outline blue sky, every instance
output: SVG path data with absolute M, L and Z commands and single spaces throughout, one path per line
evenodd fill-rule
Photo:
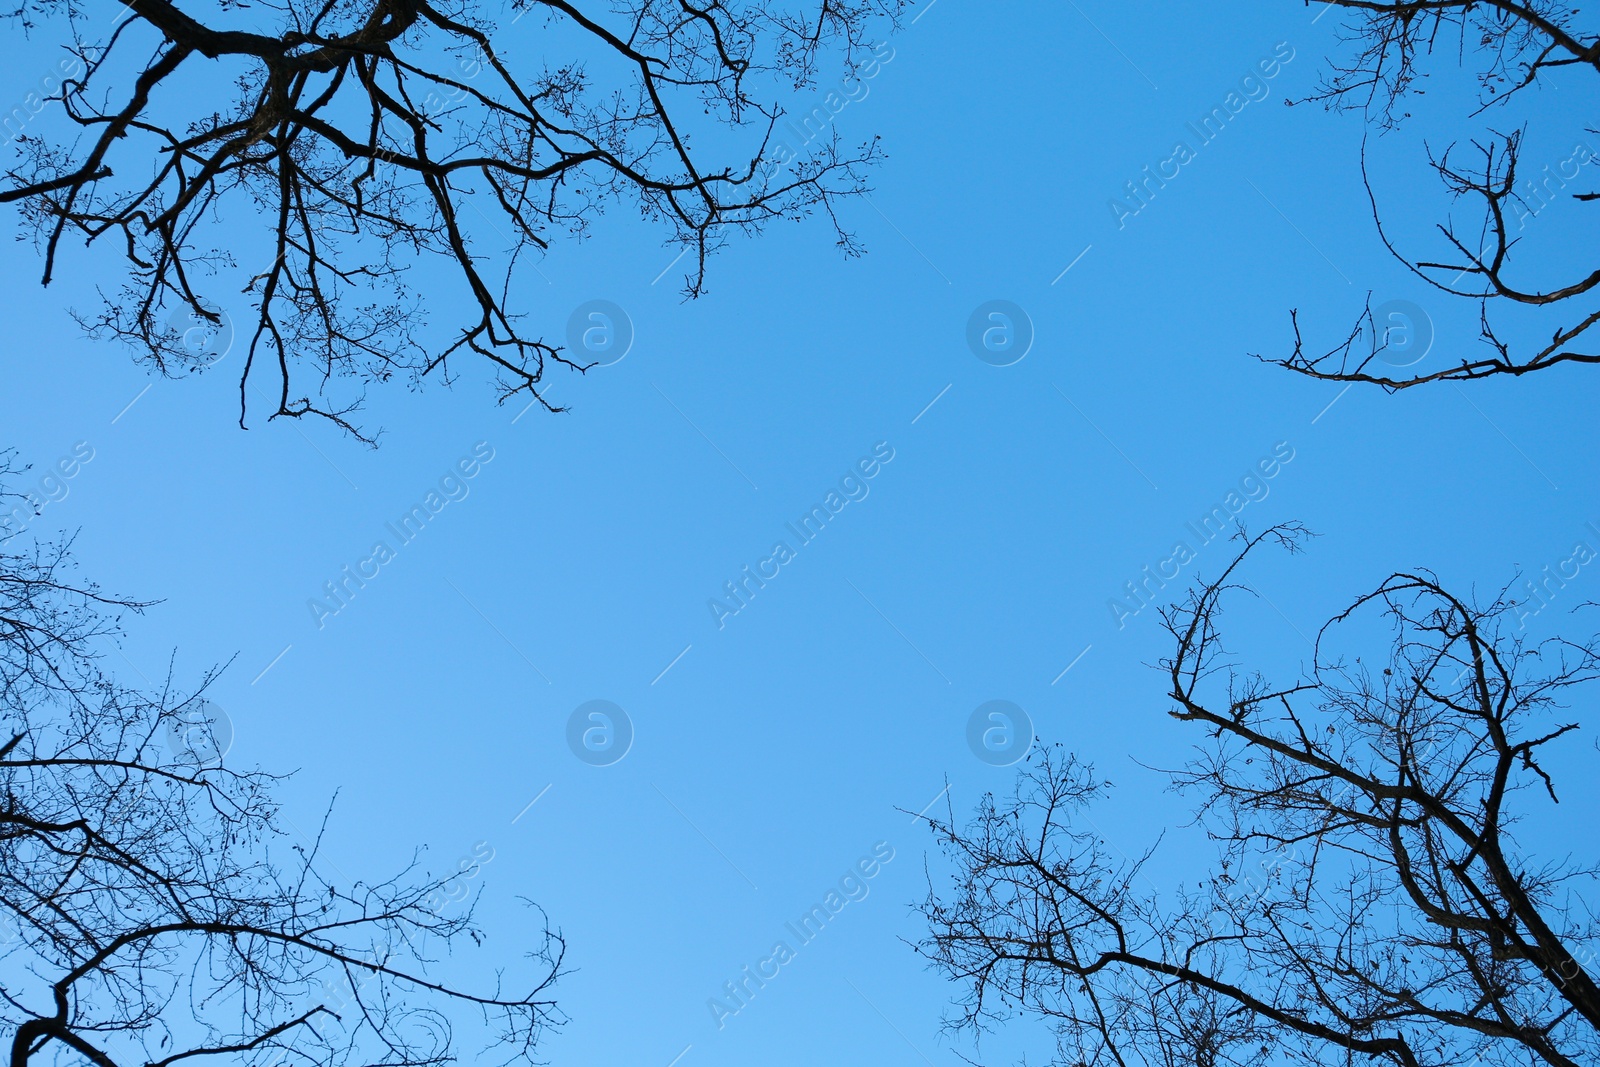
M 1146 768 L 1178 762 L 1194 739 L 1169 719 L 1154 663 L 1166 650 L 1152 609 L 1118 621 L 1107 604 L 1246 478 L 1251 529 L 1296 518 L 1320 534 L 1305 557 L 1261 559 L 1250 575 L 1264 599 L 1238 611 L 1234 644 L 1265 667 L 1293 675 L 1309 651 L 1303 635 L 1393 569 L 1431 566 L 1452 586 L 1486 592 L 1600 539 L 1592 415 L 1599 379 L 1578 370 L 1392 395 L 1295 378 L 1247 358 L 1288 345 L 1290 307 L 1316 338 L 1342 336 L 1365 299 L 1414 301 L 1433 322 L 1432 361 L 1477 352 L 1475 310 L 1430 292 L 1379 245 L 1357 177 L 1360 119 L 1282 102 L 1309 92 L 1335 39 L 1337 15 L 1290 3 L 1133 9 L 1101 2 L 990 7 L 940 0 L 892 38 L 893 56 L 835 122 L 847 138 L 882 134 L 889 159 L 843 216 L 870 253 L 845 262 L 820 224 L 784 225 L 717 256 L 706 298 L 682 303 L 665 236 L 614 210 L 585 242 L 554 247 L 527 302 L 556 335 L 579 304 L 606 299 L 626 310 L 636 337 L 625 359 L 552 388 L 565 416 L 498 406 L 473 368 L 452 388 L 373 390 L 365 421 L 386 431 L 373 451 L 318 425 L 236 425 L 237 351 L 195 379 L 155 380 L 114 347 L 85 339 L 66 313 L 112 277 L 109 259 L 78 253 L 46 293 L 26 243 L 6 258 L 3 437 L 40 471 L 85 442 L 93 451 L 38 520 L 41 532 L 74 531 L 85 571 L 113 591 L 161 600 L 123 645 L 129 672 L 187 677 L 232 660 L 211 693 L 236 729 L 231 761 L 297 770 L 285 812 L 308 833 L 337 792 L 325 862 L 352 878 L 384 873 L 422 847 L 435 870 L 492 848 L 475 886 L 489 942 L 453 964 L 478 975 L 526 947 L 526 895 L 568 936 L 572 973 L 558 991 L 571 1023 L 545 1047 L 551 1062 L 810 1063 L 954 1064 L 971 1047 L 938 1034 L 949 990 L 900 943 L 921 931 L 908 906 L 926 891 L 928 838 L 908 816 L 948 790 L 959 812 L 1013 777 L 967 749 L 968 716 L 991 699 L 1025 708 L 1041 740 L 1069 744 L 1120 786 L 1096 817 L 1105 837 L 1130 854 L 1173 832 L 1151 877 L 1171 885 L 1193 873 L 1186 807 Z M 1446 209 L 1422 158 L 1422 137 L 1460 101 L 1446 88 L 1419 103 L 1414 125 L 1368 149 L 1410 236 Z M 707 1005 L 866 857 L 878 860 L 864 890 L 720 1030 Z M 632 749 L 608 767 L 579 761 L 565 742 L 569 715 L 589 700 L 613 701 L 632 719 Z M 1035 334 L 1026 357 L 1007 367 L 981 362 L 966 344 L 968 316 L 991 299 L 1023 308 Z M 1554 87 L 1529 99 L 1529 153 L 1558 163 L 1600 117 Z M 1555 204 L 1527 226 L 1527 249 L 1555 272 L 1591 226 L 1577 204 Z M 783 539 L 795 555 L 722 626 L 708 602 Z M 384 539 L 395 553 L 338 613 L 319 619 L 307 604 Z M 1110 203 L 1184 140 L 1197 150 L 1137 214 L 1120 217 Z M 7 92 L 20 98 L 48 62 L 47 38 L 8 41 Z M 785 531 L 850 474 L 862 488 L 809 544 Z M 408 544 L 385 531 L 448 476 L 451 499 Z M 1255 97 L 1206 145 L 1187 129 L 1234 90 Z M 1217 570 L 1228 549 L 1213 541 L 1167 590 Z M 1041 1036 L 1023 1026 L 994 1038 L 1001 1053 L 1045 1050 Z M 1600 578 L 1582 572 L 1569 600 L 1600 599 Z M 1529 622 L 1541 634 L 1573 621 L 1554 610 Z

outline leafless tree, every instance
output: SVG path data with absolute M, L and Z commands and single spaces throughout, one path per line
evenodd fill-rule
M 239 327 L 241 425 L 256 374 L 271 417 L 320 415 L 361 436 L 351 419 L 365 383 L 452 376 L 452 361 L 469 352 L 492 365 L 502 400 L 521 392 L 539 399 L 548 363 L 586 366 L 543 333 L 554 324 L 519 295 L 526 272 L 558 235 L 580 233 L 607 205 L 629 202 L 691 253 L 685 291 L 702 292 L 708 255 L 734 230 L 752 234 L 771 221 L 826 213 L 847 255 L 858 250 L 832 210 L 838 198 L 859 192 L 877 142 L 848 149 L 819 129 L 797 158 L 773 151 L 778 93 L 809 86 L 825 56 L 840 56 L 847 69 L 876 61 L 862 50 L 875 19 L 891 26 L 904 0 L 820 0 L 808 11 L 787 11 L 774 0 L 622 0 L 608 9 L 584 10 L 568 0 L 514 0 L 502 11 L 472 0 L 221 0 L 198 8 L 171 0 L 132 0 L 114 29 L 74 0 L 14 0 L 13 22 L 66 35 L 70 54 L 54 100 L 64 104 L 65 131 L 49 137 L 27 127 L 0 201 L 19 203 L 43 250 L 45 284 L 57 274 L 72 238 L 115 250 L 126 282 L 82 321 L 95 333 L 122 339 L 163 374 L 187 373 L 216 356 L 208 345 L 185 346 L 185 334 L 223 325 L 224 311 L 210 286 L 241 285 L 254 309 Z M 412 269 L 441 262 L 456 286 L 444 302 L 455 329 L 427 330 L 419 288 L 439 289 L 431 274 L 413 284 Z M 500 52 L 496 32 L 526 18 L 551 61 L 539 64 Z M 329 391 L 337 379 L 355 379 L 354 388 Z
M 1052 1023 L 1066 1064 L 1236 1065 L 1389 1063 L 1400 1065 L 1594 1064 L 1600 1056 L 1600 993 L 1593 978 L 1595 869 L 1587 860 L 1533 857 L 1517 840 L 1517 822 L 1557 801 L 1556 784 L 1542 762 L 1550 746 L 1577 726 L 1550 718 L 1569 688 L 1595 679 L 1597 643 L 1525 644 L 1506 622 L 1505 602 L 1479 607 L 1446 591 L 1429 573 L 1395 574 L 1330 621 L 1319 633 L 1314 662 L 1303 679 L 1283 686 L 1235 666 L 1220 638 L 1221 601 L 1242 589 L 1235 572 L 1263 540 L 1295 549 L 1305 532 L 1289 525 L 1257 536 L 1223 574 L 1163 614 L 1176 651 L 1162 664 L 1177 720 L 1200 728 L 1198 755 L 1171 780 L 1192 798 L 1219 854 L 1199 888 L 1157 892 L 1146 878 L 1150 853 L 1133 862 L 1112 855 L 1084 813 L 1112 789 L 1090 766 L 1049 748 L 1023 772 L 1011 801 L 986 797 L 967 829 L 936 819 L 933 828 L 956 870 L 948 893 L 930 892 L 924 909 L 932 931 L 920 950 L 965 991 L 953 1025 L 982 1028 L 1017 1011 Z M 1592 852 L 1591 813 L 1567 812 L 1560 824 L 1576 850 Z M 1347 640 L 1373 658 L 1334 651 Z
M 1545 259 L 1518 249 L 1527 222 L 1561 196 L 1587 202 L 1600 199 L 1599 183 L 1583 178 L 1581 167 L 1595 157 L 1582 145 L 1569 158 L 1538 168 L 1523 161 L 1524 127 L 1501 133 L 1488 128 L 1428 158 L 1452 203 L 1465 201 L 1468 211 L 1464 223 L 1448 216 L 1438 226 L 1439 250 L 1416 252 L 1391 234 L 1369 175 L 1364 145 L 1360 168 L 1381 240 L 1394 256 L 1435 291 L 1477 303 L 1483 355 L 1457 354 L 1411 369 L 1412 358 L 1391 358 L 1389 322 L 1373 322 L 1368 307 L 1343 341 L 1325 350 L 1308 349 L 1293 312 L 1294 348 L 1288 356 L 1256 357 L 1311 377 L 1335 381 L 1372 383 L 1394 390 L 1425 383 L 1524 374 L 1567 363 L 1600 364 L 1600 351 L 1589 332 L 1600 320 L 1600 264 L 1560 278 Z M 1528 90 L 1570 69 L 1578 80 L 1565 83 L 1591 95 L 1600 84 L 1586 79 L 1600 74 L 1600 33 L 1579 25 L 1579 8 L 1546 0 L 1331 0 L 1347 18 L 1338 50 L 1317 92 L 1309 98 L 1333 109 L 1361 111 L 1378 132 L 1394 130 L 1408 116 L 1407 104 L 1442 66 L 1456 64 L 1475 81 L 1468 121 L 1486 114 L 1502 114 Z M 1513 308 L 1548 311 L 1549 341 L 1510 341 L 1496 325 Z
M 176 722 L 192 723 L 198 693 L 180 694 L 169 684 L 150 694 L 124 686 L 103 669 L 97 652 L 117 634 L 118 618 L 148 606 L 109 596 L 76 579 L 65 545 L 9 543 L 0 554 L 0 944 L 0 1024 L 9 1034 L 9 1064 L 86 1063 L 104 1067 L 221 1063 L 411 1066 L 451 1063 L 463 1042 L 453 1027 L 478 1028 L 501 1062 L 531 1061 L 539 1035 L 561 1019 L 547 994 L 560 966 L 562 944 L 552 933 L 532 946 L 534 973 L 516 993 L 495 986 L 475 994 L 438 977 L 427 954 L 479 936 L 468 909 L 443 917 L 428 899 L 443 884 L 405 873 L 380 884 L 337 885 L 320 877 L 316 842 L 296 843 L 286 834 L 272 798 L 273 775 L 224 766 L 206 746 L 167 743 Z

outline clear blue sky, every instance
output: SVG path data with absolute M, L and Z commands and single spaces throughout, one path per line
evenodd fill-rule
M 941 0 L 893 38 L 893 58 L 836 121 L 847 138 L 881 133 L 890 159 L 844 216 L 871 253 L 842 262 L 821 224 L 784 225 L 715 259 L 708 297 L 681 303 L 663 235 L 614 210 L 585 244 L 554 247 L 528 302 L 555 335 L 581 302 L 606 299 L 628 310 L 637 339 L 620 363 L 553 386 L 568 415 L 496 407 L 474 368 L 453 389 L 375 390 L 366 421 L 387 431 L 374 452 L 317 425 L 236 426 L 237 351 L 199 379 L 153 380 L 116 348 L 84 339 L 65 310 L 111 279 L 108 259 L 78 254 L 48 293 L 26 243 L 6 257 L 0 437 L 39 469 L 86 441 L 93 450 L 39 529 L 75 531 L 86 572 L 120 594 L 164 599 L 126 641 L 127 668 L 159 679 L 173 648 L 181 679 L 233 658 L 212 694 L 236 726 L 231 761 L 298 770 L 285 811 L 308 832 L 338 791 L 326 862 L 352 878 L 384 873 L 422 846 L 441 871 L 485 841 L 494 853 L 475 883 L 490 941 L 458 964 L 481 974 L 525 943 L 519 894 L 538 900 L 569 939 L 572 973 L 558 991 L 572 1023 L 544 1049 L 551 1061 L 668 1067 L 771 1063 L 959 1064 L 937 1026 L 949 991 L 899 941 L 921 932 L 907 905 L 924 894 L 927 836 L 907 817 L 949 787 L 958 811 L 1013 776 L 968 751 L 967 717 L 990 699 L 1024 707 L 1043 741 L 1068 743 L 1118 782 L 1118 799 L 1095 814 L 1110 841 L 1135 854 L 1187 816 L 1146 765 L 1174 764 L 1194 738 L 1168 719 L 1155 662 L 1166 650 L 1152 609 L 1117 624 L 1107 603 L 1273 451 L 1293 450 L 1240 516 L 1253 527 L 1299 518 L 1321 535 L 1304 558 L 1264 558 L 1250 575 L 1267 600 L 1238 613 L 1235 646 L 1292 675 L 1316 624 L 1394 569 L 1429 565 L 1456 587 L 1490 592 L 1518 571 L 1557 562 L 1600 516 L 1593 416 L 1600 377 L 1578 370 L 1393 396 L 1292 378 L 1245 356 L 1284 350 L 1291 306 L 1318 339 L 1343 332 L 1365 298 L 1415 301 L 1435 324 L 1434 361 L 1477 350 L 1474 310 L 1431 294 L 1379 246 L 1356 174 L 1360 120 L 1282 103 L 1312 88 L 1338 20 L 1291 2 L 1127 8 L 1104 2 L 994 6 Z M 719 1031 L 706 1002 L 753 965 L 879 841 L 894 849 L 852 901 Z M 320 630 L 306 602 L 358 561 L 480 441 L 493 451 L 452 501 Z M 1258 95 L 1120 230 L 1109 200 L 1155 165 L 1283 41 L 1294 58 L 1240 92 Z M 568 715 L 588 700 L 614 701 L 633 719 L 632 751 L 610 767 L 581 763 L 565 743 Z M 980 362 L 965 342 L 969 314 L 988 300 L 1011 300 L 1032 319 L 1032 350 L 1010 367 Z M 1557 163 L 1599 118 L 1554 88 L 1530 100 L 1529 154 Z M 1397 198 L 1443 210 L 1421 156 L 1421 127 L 1374 143 L 1379 172 Z M 808 545 L 786 532 L 882 442 L 893 454 Z M 707 602 L 781 540 L 796 553 L 722 629 Z M 1529 224 L 1527 246 L 1558 268 L 1593 224 L 1564 203 Z M 8 42 L 6 92 L 19 99 L 48 60 L 48 35 Z M 1151 876 L 1166 884 L 1191 876 L 1181 832 Z M 1228 550 L 1214 542 L 1182 574 L 1213 574 Z M 1600 578 L 1584 571 L 1570 600 L 1600 599 Z M 1044 1050 L 1025 1027 L 995 1047 Z M 1571 620 L 1553 610 L 1532 623 L 1542 633 Z

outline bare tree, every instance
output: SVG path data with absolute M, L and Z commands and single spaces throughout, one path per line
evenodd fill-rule
M 776 94 L 810 85 L 824 55 L 841 55 L 847 69 L 877 60 L 861 51 L 874 16 L 893 21 L 904 0 L 821 0 L 810 13 L 785 11 L 773 0 L 625 0 L 606 12 L 585 11 L 567 0 L 514 0 L 503 13 L 469 0 L 299 0 L 253 4 L 224 0 L 199 11 L 170 0 L 130 0 L 128 17 L 105 34 L 74 0 L 16 0 L 12 20 L 69 36 L 58 92 L 67 128 L 58 138 L 27 131 L 0 202 L 19 202 L 42 247 L 46 285 L 57 274 L 69 238 L 108 246 L 121 256 L 126 283 L 83 321 L 95 333 L 128 341 L 142 359 L 167 375 L 192 371 L 215 354 L 183 345 L 190 328 L 222 324 L 223 308 L 207 288 L 231 281 L 253 302 L 240 378 L 241 425 L 256 374 L 271 417 L 320 415 L 361 436 L 351 419 L 364 383 L 452 376 L 452 359 L 471 352 L 494 368 L 502 400 L 521 392 L 539 399 L 547 365 L 587 366 L 542 333 L 552 324 L 517 296 L 528 268 L 561 233 L 581 233 L 608 204 L 628 201 L 690 252 L 686 294 L 703 291 L 707 258 L 731 231 L 754 233 L 771 221 L 826 213 L 847 255 L 858 249 L 832 212 L 837 198 L 859 192 L 877 142 L 849 150 L 817 128 L 799 155 L 775 151 Z M 409 270 L 430 260 L 442 262 L 458 284 L 451 298 L 469 308 L 453 330 L 429 331 Z M 542 66 L 516 60 L 496 48 L 497 18 L 527 19 L 554 60 Z M 328 393 L 336 379 L 356 379 L 354 391 Z
M 151 694 L 123 686 L 102 669 L 96 651 L 116 635 L 119 616 L 148 606 L 108 596 L 74 578 L 66 545 L 37 544 L 0 553 L 0 970 L 0 1023 L 9 1033 L 9 1064 L 78 1063 L 167 1067 L 182 1063 L 431 1065 L 452 1062 L 462 1044 L 452 1026 L 469 1025 L 508 1062 L 532 1060 L 539 1035 L 561 1019 L 547 994 L 560 968 L 562 943 L 550 932 L 532 947 L 534 973 L 516 993 L 496 986 L 472 993 L 433 975 L 427 953 L 480 937 L 468 908 L 446 918 L 428 900 L 443 884 L 406 873 L 378 884 L 336 885 L 320 877 L 316 843 L 296 844 L 286 835 L 271 796 L 275 776 L 227 767 L 205 745 L 168 744 L 177 724 L 194 725 L 200 692 L 180 694 L 169 683 Z
M 1523 163 L 1524 127 L 1500 133 L 1490 129 L 1428 157 L 1452 203 L 1466 201 L 1467 221 L 1448 216 L 1436 226 L 1440 242 L 1437 251 L 1411 251 L 1389 232 L 1362 152 L 1361 171 L 1380 237 L 1389 252 L 1434 290 L 1478 304 L 1482 356 L 1454 355 L 1446 365 L 1406 369 L 1412 360 L 1389 358 L 1391 323 L 1373 321 L 1369 306 L 1343 341 L 1319 353 L 1307 348 L 1293 312 L 1294 346 L 1289 356 L 1256 358 L 1318 379 L 1378 384 L 1391 391 L 1429 382 L 1468 380 L 1500 375 L 1518 376 L 1565 363 L 1600 364 L 1600 352 L 1589 332 L 1600 319 L 1600 264 L 1564 278 L 1554 274 L 1545 258 L 1519 252 L 1525 224 L 1560 196 L 1586 202 L 1600 199 L 1595 182 L 1580 180 L 1581 168 L 1595 157 L 1582 145 L 1568 158 L 1540 168 Z M 1476 82 L 1469 120 L 1504 109 L 1527 90 L 1569 69 L 1584 78 L 1600 75 L 1600 33 L 1578 26 L 1579 8 L 1542 0 L 1332 0 L 1348 17 L 1338 52 L 1317 91 L 1309 99 L 1334 109 L 1361 111 L 1379 133 L 1394 130 L 1410 115 L 1405 108 L 1439 66 L 1457 63 Z M 1506 340 L 1495 323 L 1514 308 L 1548 310 L 1549 339 L 1531 344 Z
M 1157 892 L 1145 878 L 1149 854 L 1133 862 L 1112 855 L 1082 813 L 1112 789 L 1090 766 L 1052 749 L 1023 771 L 1011 801 L 985 797 L 970 827 L 936 819 L 933 829 L 956 870 L 948 893 L 930 892 L 924 909 L 932 931 L 921 951 L 965 991 L 954 1025 L 982 1028 L 1017 1011 L 1052 1023 L 1067 1064 L 1260 1065 L 1271 1063 L 1436 1065 L 1593 1064 L 1600 1055 L 1600 993 L 1593 979 L 1595 868 L 1587 861 L 1535 858 L 1517 843 L 1516 824 L 1537 808 L 1548 818 L 1558 792 L 1541 761 L 1548 747 L 1578 727 L 1548 719 L 1569 688 L 1595 679 L 1597 643 L 1526 645 L 1505 625 L 1505 602 L 1479 607 L 1448 592 L 1429 574 L 1394 574 L 1323 627 L 1308 677 L 1285 686 L 1238 668 L 1224 651 L 1219 628 L 1223 598 L 1242 588 L 1235 575 L 1248 552 L 1265 541 L 1296 549 L 1305 533 L 1288 525 L 1254 538 L 1224 573 L 1163 614 L 1177 649 L 1163 664 L 1176 719 L 1203 732 L 1196 759 L 1171 775 L 1176 788 L 1196 798 L 1198 817 L 1218 846 L 1216 862 L 1198 888 Z M 1593 851 L 1584 813 L 1567 813 L 1563 824 L 1575 847 Z M 1356 649 L 1380 645 L 1372 658 L 1334 651 L 1348 637 Z

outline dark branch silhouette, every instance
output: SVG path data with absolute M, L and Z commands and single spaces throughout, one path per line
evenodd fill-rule
M 1409 369 L 1412 359 L 1391 360 L 1388 323 L 1373 323 L 1368 308 L 1344 342 L 1326 349 L 1306 347 L 1293 312 L 1294 345 L 1290 355 L 1255 358 L 1317 379 L 1375 384 L 1391 391 L 1436 381 L 1462 381 L 1502 375 L 1518 376 L 1560 365 L 1600 363 L 1600 352 L 1589 332 L 1600 319 L 1600 269 L 1581 269 L 1576 275 L 1551 284 L 1547 262 L 1518 252 L 1526 223 L 1561 195 L 1584 203 L 1600 197 L 1593 184 L 1577 182 L 1592 157 L 1587 150 L 1533 174 L 1523 164 L 1524 129 L 1476 137 L 1428 157 L 1450 200 L 1467 204 L 1471 219 L 1466 225 L 1449 218 L 1438 224 L 1439 251 L 1423 254 L 1403 248 L 1383 224 L 1384 213 L 1369 176 L 1364 145 L 1360 168 L 1379 235 L 1389 252 L 1435 291 L 1478 303 L 1481 355 L 1452 354 L 1445 363 Z M 1407 116 L 1406 103 L 1429 75 L 1429 60 L 1453 60 L 1470 69 L 1478 90 L 1470 119 L 1508 103 L 1542 78 L 1571 67 L 1586 77 L 1600 74 L 1600 34 L 1576 27 L 1579 9 L 1542 1 L 1425 0 L 1396 3 L 1332 0 L 1351 20 L 1341 35 L 1344 48 L 1311 98 L 1333 109 L 1361 111 L 1378 131 L 1394 130 Z M 1549 309 L 1554 321 L 1547 340 L 1528 346 L 1505 340 L 1494 322 L 1512 308 Z
M 298 843 L 286 835 L 271 797 L 274 775 L 224 766 L 214 752 L 168 741 L 202 696 L 177 692 L 169 679 L 153 694 L 123 686 L 101 668 L 97 650 L 118 634 L 118 616 L 149 606 L 106 595 L 75 578 L 65 544 L 0 550 L 0 1024 L 9 1033 L 9 1064 L 88 1063 L 104 1067 L 238 1064 L 436 1065 L 458 1059 L 462 1042 L 452 1030 L 465 1015 L 500 1062 L 532 1061 L 540 1034 L 561 1020 L 548 993 L 561 968 L 562 942 L 548 930 L 528 948 L 534 971 L 514 993 L 506 976 L 477 993 L 435 976 L 428 952 L 479 939 L 469 908 L 445 918 L 435 896 L 447 883 L 405 873 L 381 883 L 339 886 L 320 876 L 317 841 Z M 0 454 L 0 477 L 15 473 Z
M 1571 687 L 1594 680 L 1600 665 L 1596 642 L 1524 645 L 1507 626 L 1507 602 L 1480 608 L 1449 593 L 1428 573 L 1393 575 L 1322 628 L 1309 677 L 1284 687 L 1236 667 L 1221 645 L 1222 600 L 1243 587 L 1235 576 L 1246 555 L 1265 540 L 1295 549 L 1305 534 L 1292 525 L 1257 536 L 1221 576 L 1163 614 L 1177 649 L 1163 664 L 1176 719 L 1200 728 L 1198 756 L 1171 778 L 1189 796 L 1220 853 L 1198 888 L 1158 892 L 1143 879 L 1146 862 L 1115 857 L 1080 813 L 1109 794 L 1112 786 L 1075 757 L 1050 749 L 1021 775 L 1012 800 L 985 798 L 967 829 L 936 819 L 932 827 L 956 870 L 948 893 L 930 892 L 924 910 L 932 931 L 921 952 L 966 991 L 953 1025 L 981 1028 L 1018 1010 L 1052 1023 L 1066 1064 L 1232 1065 L 1389 1063 L 1406 1067 L 1483 1064 L 1592 1065 L 1600 1053 L 1600 991 L 1593 980 L 1595 867 L 1566 857 L 1539 860 L 1519 846 L 1514 827 L 1531 809 L 1557 803 L 1556 784 L 1542 762 L 1546 748 L 1577 726 L 1550 716 Z M 1346 639 L 1376 656 L 1334 651 Z
M 859 250 L 833 214 L 836 199 L 863 191 L 863 168 L 877 158 L 876 141 L 851 150 L 820 136 L 800 158 L 775 160 L 768 141 L 782 111 L 767 100 L 810 83 L 822 56 L 834 48 L 854 70 L 874 15 L 893 21 L 904 0 L 824 0 L 810 13 L 787 12 L 768 1 L 628 0 L 608 12 L 587 12 L 566 0 L 514 0 L 506 16 L 538 25 L 544 51 L 564 58 L 539 68 L 498 51 L 492 14 L 470 0 L 285 0 L 265 4 L 223 0 L 196 11 L 169 0 L 131 0 L 128 18 L 105 35 L 68 0 L 19 0 L 10 17 L 23 24 L 70 22 L 70 55 L 58 93 L 68 130 L 55 139 L 26 130 L 0 202 L 18 202 L 42 249 L 46 285 L 64 264 L 65 241 L 107 246 L 122 257 L 126 283 L 82 322 L 96 335 L 119 338 L 165 375 L 193 371 L 215 356 L 183 343 L 190 328 L 224 327 L 224 310 L 208 290 L 229 280 L 254 304 L 251 319 L 241 324 L 240 412 L 263 398 L 271 417 L 318 415 L 361 437 L 352 419 L 365 383 L 452 376 L 452 363 L 469 353 L 494 368 L 501 400 L 522 392 L 539 400 L 548 364 L 587 367 L 544 337 L 548 319 L 530 325 L 522 270 L 563 233 L 578 234 L 609 204 L 627 200 L 690 252 L 686 294 L 704 290 L 707 257 L 734 231 L 754 234 L 768 222 L 825 212 L 847 254 Z M 457 285 L 443 302 L 456 327 L 430 331 L 409 270 L 440 261 Z M 353 390 L 331 390 L 336 379 L 355 379 Z

